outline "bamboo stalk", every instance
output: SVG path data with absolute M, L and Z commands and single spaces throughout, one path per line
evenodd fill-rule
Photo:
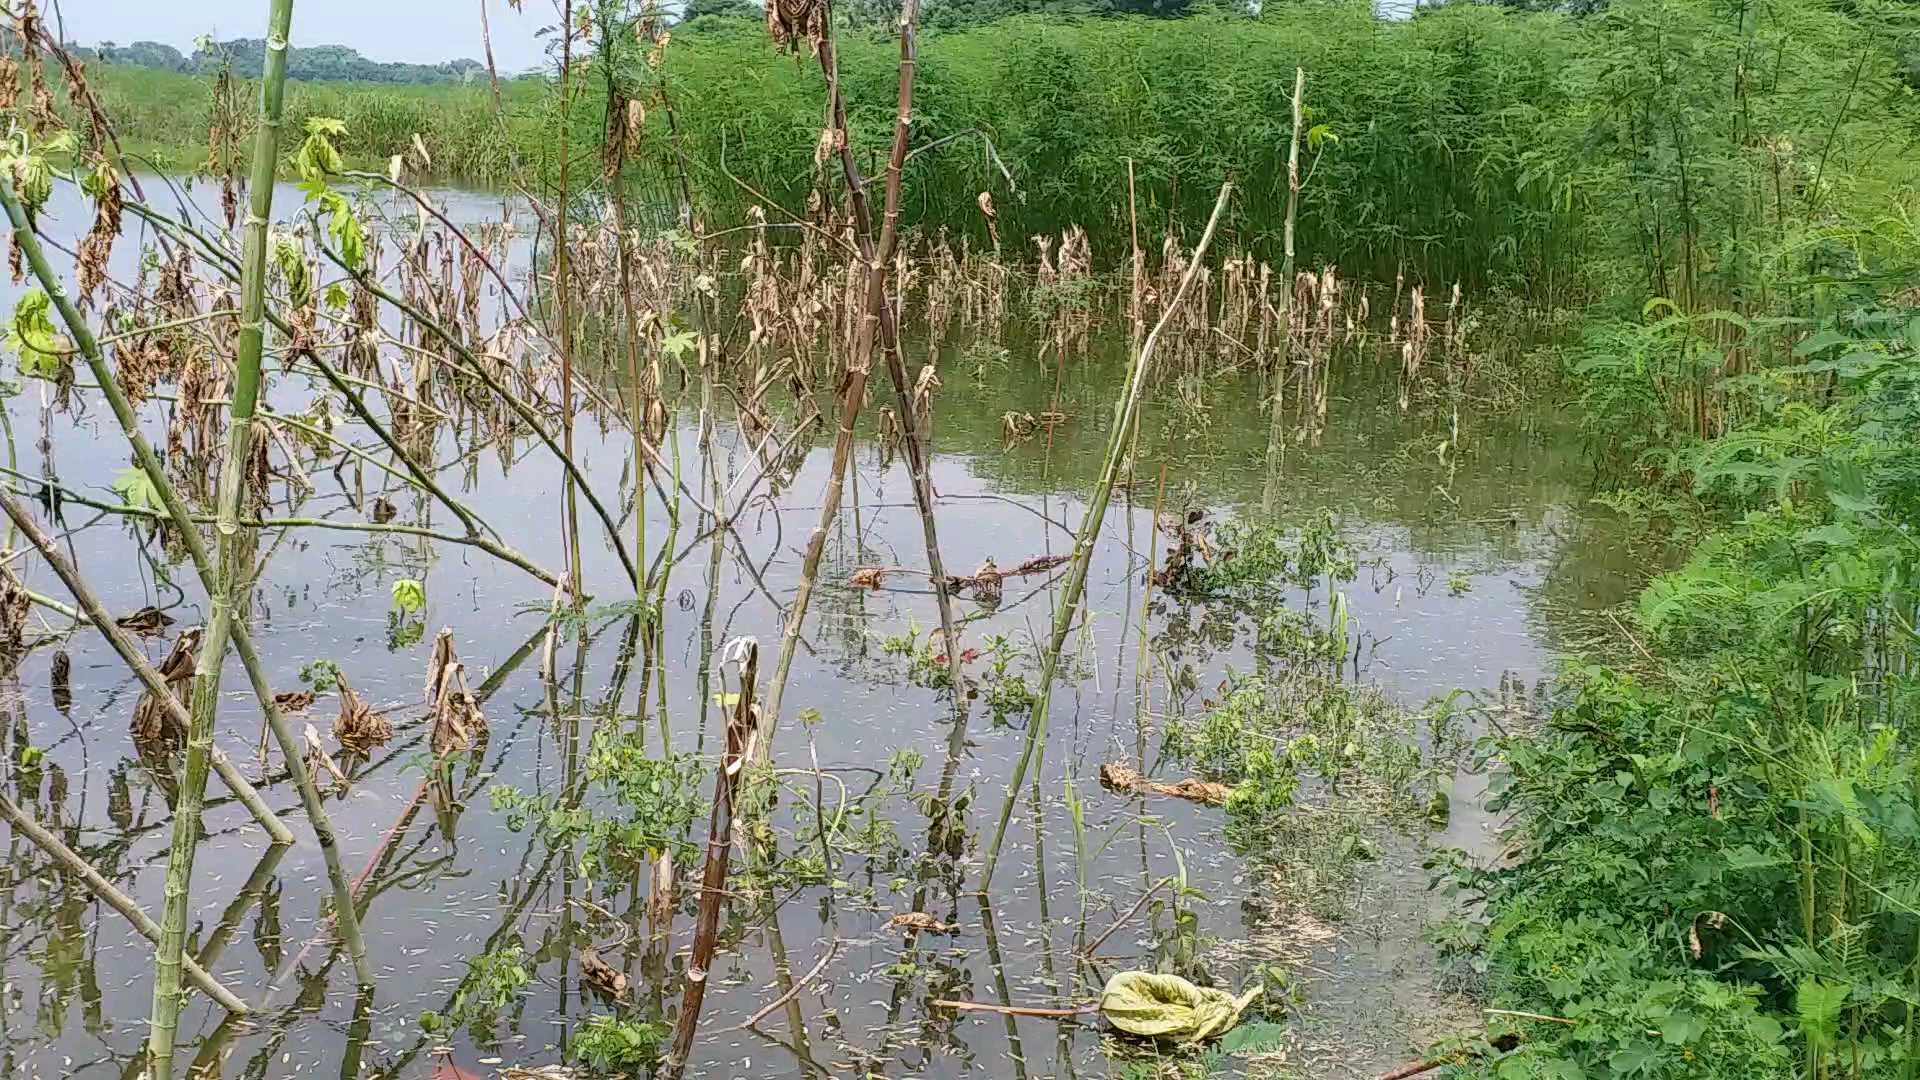
M 113 619 L 69 559 L 33 519 L 26 507 L 10 494 L 0 491 L 0 508 L 43 557 L 79 603 L 82 610 L 73 612 L 74 617 L 92 622 L 148 691 L 152 692 L 181 732 L 190 730 L 191 714 L 175 697 L 162 678 Z M 222 751 L 213 746 L 211 765 L 223 782 L 266 829 L 274 844 L 291 844 L 295 836 L 266 803 L 264 798 Z
M 1101 473 L 1080 526 L 1062 604 L 1056 609 L 1049 647 L 1043 657 L 1038 694 L 1023 747 L 1012 774 L 983 869 L 979 892 L 988 891 L 1004 839 L 1028 767 L 1043 764 L 1046 727 L 1059 656 L 1077 615 L 1093 553 L 1119 469 L 1122 452 L 1136 416 L 1152 356 L 1164 330 L 1181 305 L 1201 267 L 1231 194 L 1232 183 L 1224 183 L 1187 269 L 1162 314 L 1131 363 L 1123 393 L 1118 403 Z
M 754 729 L 754 698 L 757 680 L 758 644 L 751 637 L 740 640 L 743 651 L 739 696 L 726 728 L 726 748 L 716 775 L 699 906 L 681 1010 L 677 1019 L 668 1067 L 670 1076 L 677 1078 L 683 1074 L 698 1022 L 717 938 L 720 915 L 725 900 L 727 871 L 732 843 L 733 802 L 749 755 Z
M 753 753 L 757 764 L 767 760 L 786 685 L 818 576 L 827 537 L 840 508 L 859 413 L 864 400 L 876 335 L 885 333 L 887 367 L 894 383 L 914 481 L 916 508 L 920 514 L 958 709 L 959 653 L 951 612 L 950 590 L 939 551 L 924 450 L 919 444 L 896 329 L 885 291 L 887 270 L 897 246 L 903 167 L 906 155 L 915 69 L 914 38 L 917 1 L 906 0 L 901 17 L 901 55 L 894 141 L 888 163 L 885 214 L 878 242 L 874 242 L 865 180 L 854 158 L 844 102 L 840 89 L 832 25 L 818 46 L 818 61 L 829 85 L 829 107 L 859 246 L 868 269 L 860 314 L 843 390 L 833 454 L 818 521 L 804 549 L 801 578 L 783 627 L 781 647 L 760 719 Z
M 1280 358 L 1275 366 L 1274 387 L 1267 454 L 1268 475 L 1263 501 L 1263 510 L 1270 514 L 1274 511 L 1278 495 L 1279 465 L 1284 455 L 1284 420 L 1285 382 L 1289 367 L 1295 266 L 1295 224 L 1301 183 L 1299 172 L 1299 148 L 1303 118 L 1304 68 L 1296 68 L 1296 78 L 1292 99 L 1292 137 L 1288 158 L 1288 200 L 1283 229 L 1283 260 L 1280 278 L 1281 293 Z
M 0 791 L 0 813 L 20 834 L 39 847 L 103 901 L 128 920 L 142 936 L 157 944 L 161 938 L 160 929 L 142 909 L 57 837 L 35 821 L 4 793 Z M 244 1015 L 250 1011 L 246 1005 L 191 958 L 185 958 L 183 966 L 189 981 L 230 1013 Z M 272 850 L 285 850 L 277 846 Z
M 181 999 L 180 973 L 190 893 L 223 667 L 228 648 L 243 559 L 237 522 L 252 445 L 252 428 L 261 385 L 267 239 L 283 110 L 292 0 L 270 0 L 259 122 L 254 145 L 248 209 L 243 228 L 241 302 L 236 369 L 226 449 L 217 496 L 215 580 L 209 589 L 211 611 L 192 681 L 192 705 L 179 798 L 175 809 L 156 960 L 149 1044 L 151 1077 L 170 1080 Z
M 625 162 L 626 136 L 618 138 L 602 169 L 612 204 L 614 232 L 614 249 L 622 313 L 622 350 L 630 392 L 629 417 L 633 438 L 635 553 L 638 577 L 634 585 L 636 601 L 644 604 L 649 591 L 646 533 L 646 460 L 644 450 L 647 413 L 646 396 L 641 385 L 638 346 L 640 323 L 635 304 L 628 244 L 627 192 L 621 175 Z M 623 130 L 628 118 L 615 114 L 621 100 L 613 54 L 612 25 L 604 23 L 598 27 L 601 34 L 600 60 L 607 91 L 606 131 Z M 645 688 L 643 679 L 639 713 L 645 714 Z
M 886 172 L 885 215 L 877 251 L 871 240 L 864 181 L 853 155 L 837 79 L 833 84 L 835 116 L 841 125 L 840 159 L 855 209 L 856 234 L 870 261 L 867 303 L 870 311 L 878 293 L 883 355 L 894 387 L 909 469 L 949 665 L 949 685 L 956 712 L 961 709 L 961 662 L 951 603 L 952 590 L 940 550 L 929 470 L 930 448 L 922 437 L 913 390 L 905 370 L 897 320 L 885 294 L 886 272 L 898 243 L 898 226 L 917 63 L 915 39 L 918 0 L 904 0 L 900 23 L 900 55 L 894 140 Z

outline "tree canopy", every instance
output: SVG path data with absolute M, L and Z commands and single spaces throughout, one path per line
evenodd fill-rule
M 348 81 L 399 84 L 462 83 L 484 75 L 486 69 L 478 60 L 458 59 L 437 64 L 390 63 L 372 60 L 344 44 L 290 48 L 287 69 L 291 79 L 311 81 Z M 165 43 L 140 40 L 124 47 L 107 41 L 94 48 L 74 50 L 81 56 L 103 62 L 190 73 L 211 72 L 230 59 L 235 76 L 258 79 L 263 69 L 266 42 L 259 38 L 240 38 L 217 42 L 204 39 L 190 56 Z

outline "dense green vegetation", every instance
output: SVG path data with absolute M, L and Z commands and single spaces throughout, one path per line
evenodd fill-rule
M 1241 243 L 1278 264 L 1292 69 L 1305 66 L 1311 127 L 1300 226 L 1301 265 L 1339 264 L 1346 273 L 1390 278 L 1404 266 L 1432 281 L 1503 282 L 1554 298 L 1675 292 L 1676 252 L 1692 252 L 1689 286 L 1743 274 L 1738 250 L 1703 251 L 1706 235 L 1734 240 L 1726 215 L 1751 213 L 1759 200 L 1804 225 L 1794 206 L 1817 181 L 1816 210 L 1871 156 L 1897 157 L 1914 121 L 1885 109 L 1902 93 L 1888 31 L 1811 3 L 1775 4 L 1744 19 L 1727 3 L 1624 3 L 1589 19 L 1458 4 L 1400 23 L 1380 23 L 1360 2 L 1270 5 L 1260 18 L 1209 13 L 1178 20 L 1020 17 L 922 38 L 914 142 L 926 148 L 908 162 L 909 222 L 988 238 L 976 197 L 990 192 L 1006 244 L 1077 222 L 1092 232 L 1096 260 L 1117 263 L 1128 241 L 1128 163 L 1134 170 L 1139 215 L 1149 238 L 1201 219 L 1222 177 L 1240 184 L 1229 227 Z M 682 27 L 665 65 L 684 149 L 697 171 L 695 193 L 713 220 L 737 219 L 747 198 L 729 172 L 797 212 L 814 184 L 823 76 L 807 57 L 773 58 L 764 32 L 743 19 L 709 18 Z M 897 49 L 881 35 L 844 34 L 839 55 L 858 146 L 884 146 Z M 597 105 L 581 103 L 575 130 L 591 132 Z M 1756 188 L 1779 167 L 1781 190 Z M 1742 64 L 1753 73 L 1736 85 L 1731 73 Z
M 1913 219 L 1913 93 L 1900 81 L 1895 34 L 1864 5 L 1622 2 L 1585 30 L 1610 38 L 1609 50 L 1572 65 L 1595 79 L 1584 125 L 1564 129 L 1589 155 L 1577 178 L 1618 192 L 1590 221 L 1598 255 L 1624 256 L 1569 361 L 1577 406 L 1615 489 L 1601 497 L 1646 535 L 1686 544 L 1692 557 L 1648 586 L 1628 618 L 1632 671 L 1582 666 L 1543 732 L 1508 731 L 1489 745 L 1522 840 L 1508 866 L 1454 866 L 1443 877 L 1482 902 L 1487 922 L 1454 942 L 1485 971 L 1493 1004 L 1563 1021 L 1515 1021 L 1527 1041 L 1484 1069 L 1496 1076 L 1852 1077 L 1920 1075 L 1920 782 L 1908 720 L 1916 703 L 1912 663 L 1920 550 L 1909 528 L 1920 502 L 1915 373 L 1920 356 L 1920 238 Z

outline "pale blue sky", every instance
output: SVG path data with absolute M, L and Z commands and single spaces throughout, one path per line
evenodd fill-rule
M 294 5 L 292 36 L 294 45 L 342 44 L 353 47 L 371 59 L 390 62 L 434 63 L 460 58 L 483 60 L 479 0 L 311 0 Z M 67 40 L 90 47 L 105 39 L 121 44 L 152 39 L 191 53 L 194 38 L 210 32 L 220 39 L 264 37 L 268 0 L 57 0 Z M 554 0 L 524 0 L 523 11 L 515 12 L 506 0 L 486 0 L 495 59 L 503 73 L 520 71 L 543 62 L 536 30 L 558 22 Z M 42 7 L 52 22 L 53 0 L 42 0 Z

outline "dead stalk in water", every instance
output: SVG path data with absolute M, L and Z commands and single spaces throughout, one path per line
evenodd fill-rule
M 561 54 L 558 87 L 562 120 L 558 126 L 558 192 L 554 218 L 555 258 L 554 299 L 559 324 L 558 337 L 561 370 L 563 458 L 574 462 L 574 377 L 573 332 L 569 299 L 569 252 L 567 226 L 570 210 L 568 203 L 569 125 L 565 120 L 569 101 L 572 47 L 575 30 L 573 0 L 563 0 L 560 32 Z M 581 598 L 583 573 L 578 525 L 576 472 L 568 469 L 564 498 L 569 574 L 576 604 Z
M 1191 262 L 1158 321 L 1133 359 L 1121 398 L 1116 404 L 1115 420 L 1101 471 L 1079 531 L 1064 595 L 1055 614 L 1049 647 L 1043 656 L 1036 701 L 1023 747 L 1011 776 L 982 872 L 979 892 L 987 893 L 1023 781 L 1030 766 L 1037 768 L 1044 762 L 1045 733 L 1055 677 L 1062 648 L 1077 616 L 1093 552 L 1117 476 L 1126 440 L 1138 410 L 1142 391 L 1157 343 L 1184 300 L 1202 265 L 1232 191 L 1231 182 L 1223 184 Z
M 727 651 L 739 654 L 740 689 L 726 728 L 725 750 L 716 776 L 695 932 L 687 972 L 685 994 L 675 1028 L 668 1068 L 671 1076 L 678 1078 L 684 1071 L 700 1014 L 717 939 L 720 916 L 725 902 L 727 871 L 733 840 L 733 802 L 752 751 L 759 644 L 749 637 L 731 642 Z
M 826 27 L 816 42 L 819 63 L 829 85 L 830 140 L 836 145 L 847 184 L 867 278 L 847 367 L 832 458 L 818 523 L 810 534 L 803 558 L 801 579 L 785 621 L 780 650 L 761 717 L 754 751 L 756 763 L 766 761 L 793 659 L 817 581 L 827 537 L 838 514 L 855 436 L 855 425 L 863 403 L 877 335 L 895 323 L 886 298 L 886 276 L 897 245 L 902 182 L 914 73 L 913 30 L 917 4 L 908 0 L 901 19 L 902 44 L 895 135 L 888 168 L 883 224 L 877 243 L 870 239 L 871 222 L 864 181 L 853 158 L 831 27 Z M 932 572 L 942 580 L 936 585 L 948 655 L 957 690 L 958 657 L 947 592 L 938 551 L 923 450 L 918 450 L 915 489 Z M 887 361 L 900 400 L 910 403 L 895 333 L 887 339 Z M 916 438 L 908 424 L 910 443 Z

